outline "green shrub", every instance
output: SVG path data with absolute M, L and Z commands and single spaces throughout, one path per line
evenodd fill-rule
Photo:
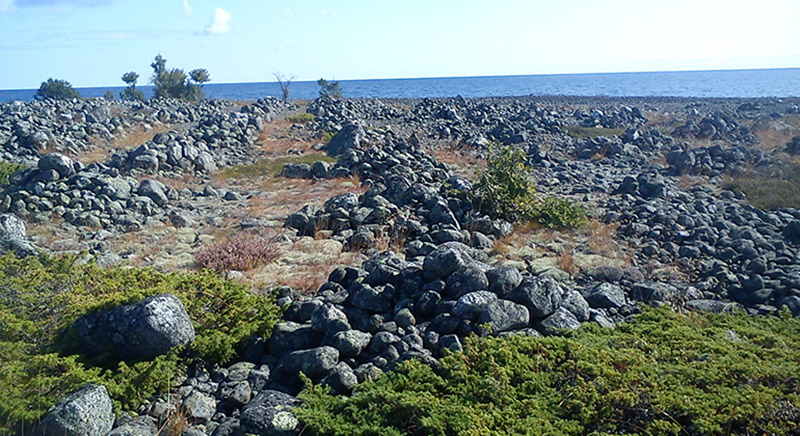
M 0 382 L 6 390 L 0 398 L 0 434 L 19 434 L 21 426 L 28 428 L 62 395 L 88 382 L 105 384 L 118 408 L 132 409 L 155 393 L 165 391 L 178 373 L 189 362 L 199 358 L 210 363 L 224 363 L 231 360 L 254 335 L 267 335 L 279 317 L 279 310 L 271 298 L 254 294 L 244 285 L 222 280 L 212 271 L 164 274 L 151 269 L 112 268 L 103 269 L 93 264 L 77 265 L 77 257 L 19 259 L 12 255 L 0 256 Z M 69 341 L 68 327 L 79 317 L 92 311 L 141 300 L 145 297 L 168 292 L 177 295 L 184 303 L 196 329 L 196 341 L 185 349 L 176 349 L 151 361 L 133 363 L 99 362 L 92 358 L 68 353 L 74 347 Z
M 472 201 L 482 213 L 512 221 L 533 221 L 552 228 L 569 228 L 581 226 L 586 222 L 586 209 L 569 200 L 555 197 L 537 197 L 534 183 L 529 174 L 530 170 L 525 152 L 520 147 L 491 144 L 489 148 L 488 166 L 479 172 L 472 194 Z
M 70 83 L 64 80 L 50 78 L 46 81 L 41 83 L 40 87 L 35 95 L 35 99 L 40 100 L 44 100 L 48 98 L 59 100 L 67 100 L 69 99 L 80 98 L 79 93 L 74 89 Z
M 442 359 L 438 371 L 415 361 L 406 362 L 377 381 L 361 384 L 351 397 L 330 396 L 322 386 L 307 386 L 300 397 L 306 402 L 297 412 L 308 434 L 343 435 L 579 435 L 592 434 L 685 435 L 790 434 L 800 426 L 800 320 L 787 315 L 780 317 L 750 317 L 745 315 L 676 314 L 664 308 L 649 309 L 629 323 L 607 330 L 591 324 L 559 337 L 533 338 L 521 335 L 508 338 L 471 338 L 464 351 Z
M 485 213 L 512 221 L 530 219 L 535 213 L 536 198 L 535 193 L 535 185 L 529 174 L 526 154 L 521 148 L 513 146 L 500 146 L 493 144 L 489 146 L 488 167 L 478 172 L 478 180 L 474 186 L 474 200 L 481 211 Z
M 298 114 L 286 116 L 286 120 L 293 123 L 300 123 L 302 124 L 314 121 L 315 117 L 313 114 L 307 113 L 300 113 Z
M 337 132 L 326 131 L 322 131 L 321 135 L 321 139 L 324 144 L 328 144 L 331 140 L 336 134 Z
M 9 181 L 9 176 L 15 172 L 27 168 L 27 165 L 6 162 L 0 161 L 0 185 L 8 185 Z
M 584 207 L 567 199 L 555 197 L 545 197 L 537 200 L 535 208 L 535 220 L 540 224 L 549 228 L 574 228 L 583 226 L 587 221 L 587 212 Z

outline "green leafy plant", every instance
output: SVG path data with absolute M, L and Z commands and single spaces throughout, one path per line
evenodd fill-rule
M 446 356 L 437 371 L 414 360 L 404 363 L 378 380 L 361 384 L 350 398 L 329 395 L 324 387 L 308 385 L 300 396 L 306 403 L 296 411 L 310 435 L 476 435 L 541 434 L 573 435 L 598 434 L 675 435 L 790 434 L 800 427 L 800 319 L 789 316 L 751 317 L 746 315 L 680 314 L 661 308 L 646 310 L 629 323 L 607 330 L 591 324 L 562 336 L 537 338 L 520 335 L 507 338 L 469 338 L 464 352 Z
M 586 209 L 567 199 L 536 195 L 535 184 L 529 175 L 530 169 L 527 164 L 527 157 L 524 151 L 518 147 L 490 144 L 487 168 L 478 172 L 478 178 L 471 195 L 472 201 L 481 212 L 512 221 L 533 221 L 552 228 L 568 228 L 582 226 L 586 221 Z
M 0 258 L 0 382 L 5 388 L 4 396 L 0 396 L 0 434 L 19 434 L 22 428 L 29 429 L 60 396 L 86 383 L 100 383 L 106 386 L 118 409 L 131 410 L 157 392 L 165 391 L 171 382 L 188 363 L 197 359 L 221 364 L 231 360 L 256 335 L 267 335 L 281 312 L 270 297 L 254 294 L 244 285 L 225 281 L 212 271 L 164 274 L 152 269 L 111 268 L 104 269 L 92 264 L 78 264 L 77 257 L 28 257 L 21 260 L 10 254 Z M 182 300 L 195 327 L 196 339 L 189 347 L 172 351 L 153 360 L 134 363 L 99 361 L 94 357 L 69 353 L 74 348 L 70 342 L 69 327 L 77 318 L 93 311 L 133 302 L 162 293 L 173 293 Z
M 49 78 L 46 82 L 42 82 L 35 96 L 35 99 L 40 100 L 44 100 L 49 98 L 58 100 L 81 99 L 79 92 L 74 89 L 70 83 L 65 80 Z
M 0 185 L 8 185 L 9 181 L 9 176 L 15 172 L 27 168 L 27 165 L 6 162 L 0 161 Z

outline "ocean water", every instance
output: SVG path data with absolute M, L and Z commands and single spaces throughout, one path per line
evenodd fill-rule
M 800 68 L 780 69 L 621 73 L 579 74 L 434 78 L 357 80 L 341 80 L 340 85 L 344 96 L 352 98 L 393 98 L 522 96 L 537 95 L 594 96 L 631 97 L 635 96 L 692 97 L 800 97 Z M 277 84 L 272 82 L 253 83 L 205 84 L 204 91 L 207 98 L 224 98 L 238 100 L 253 100 L 269 96 L 280 97 L 280 90 Z M 315 81 L 293 82 L 290 87 L 291 99 L 313 99 L 317 97 L 319 88 Z M 0 90 L 0 101 L 32 100 L 36 90 Z M 83 97 L 100 97 L 110 90 L 117 96 L 125 87 L 97 87 L 93 88 L 77 88 Z M 152 87 L 142 85 L 142 89 L 147 97 L 152 96 Z

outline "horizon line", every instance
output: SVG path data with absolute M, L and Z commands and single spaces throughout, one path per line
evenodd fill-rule
M 683 70 L 661 70 L 639 71 L 606 71 L 571 73 L 544 73 L 522 74 L 479 75 L 467 76 L 437 76 L 403 77 L 367 78 L 345 79 L 339 79 L 331 78 L 332 81 L 344 82 L 367 81 L 402 80 L 441 79 L 461 79 L 494 78 L 524 77 L 533 76 L 571 76 L 588 75 L 625 74 L 648 74 L 671 73 L 694 73 L 717 72 L 757 71 L 774 70 L 793 70 L 800 69 L 800 66 L 796 67 L 752 68 Z M 277 83 L 277 81 L 263 81 L 259 82 L 227 82 L 207 83 L 207 85 L 225 85 L 244 84 Z M 125 88 L 125 85 L 99 85 L 95 86 L 76 86 L 75 89 L 121 88 Z M 0 91 L 35 91 L 39 88 L 14 88 L 12 89 L 0 88 Z M 312 82 L 317 82 L 312 78 L 311 80 L 294 80 L 293 83 Z M 149 83 L 141 87 L 152 87 L 153 85 Z

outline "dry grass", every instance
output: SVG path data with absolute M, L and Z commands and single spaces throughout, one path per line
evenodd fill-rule
M 760 142 L 760 148 L 767 151 L 782 150 L 793 137 L 800 135 L 800 115 L 787 115 L 777 121 L 758 122 L 753 125 L 753 132 Z
M 169 412 L 165 420 L 157 432 L 155 436 L 181 436 L 190 426 L 188 419 L 188 411 L 182 406 L 181 406 Z
M 618 225 L 617 223 L 606 224 L 597 220 L 589 220 L 586 227 L 586 235 L 587 237 L 586 248 L 590 254 L 596 254 L 611 258 L 620 258 L 626 256 L 623 248 L 618 242 L 616 233 Z
M 556 262 L 559 268 L 563 271 L 567 273 L 572 277 L 575 277 L 579 272 L 579 270 L 575 263 L 573 258 L 568 249 L 558 257 Z
M 151 140 L 155 135 L 173 130 L 174 126 L 167 124 L 160 124 L 147 129 L 142 125 L 137 125 L 131 130 L 122 135 L 118 136 L 110 142 L 106 142 L 101 138 L 93 138 L 89 141 L 95 146 L 93 148 L 79 153 L 80 154 L 71 157 L 86 164 L 105 161 L 115 152 L 131 149 L 135 148 Z
M 435 148 L 431 153 L 437 161 L 445 163 L 450 166 L 451 172 L 471 180 L 476 179 L 476 171 L 486 167 L 486 160 L 477 157 L 471 154 L 471 148 L 462 143 L 453 142 L 441 147 Z
M 548 229 L 543 230 L 538 224 L 531 222 L 519 223 L 515 225 L 513 230 L 510 234 L 497 238 L 494 247 L 490 250 L 490 255 L 504 259 L 511 260 L 520 260 L 520 251 L 526 248 L 533 249 L 532 242 L 539 237 L 541 233 L 551 231 Z

